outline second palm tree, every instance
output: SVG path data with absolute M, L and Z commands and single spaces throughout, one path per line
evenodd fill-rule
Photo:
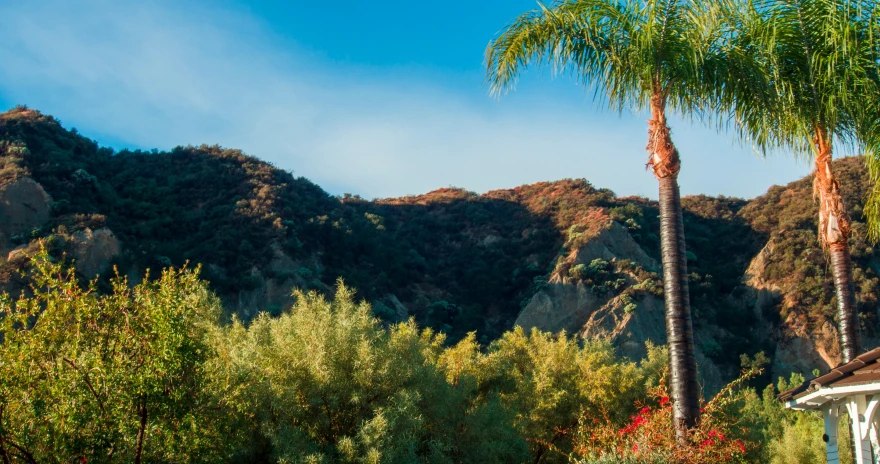
M 703 50 L 707 50 L 703 25 L 695 23 L 703 17 L 699 2 L 667 0 L 662 1 L 608 0 L 567 0 L 521 15 L 487 49 L 487 73 L 494 92 L 501 92 L 513 86 L 519 73 L 530 64 L 547 64 L 570 71 L 587 86 L 593 86 L 607 96 L 607 103 L 614 109 L 649 110 L 648 164 L 659 182 L 660 230 L 668 346 L 670 357 L 670 391 L 674 404 L 674 425 L 681 440 L 687 439 L 687 430 L 698 423 L 700 412 L 694 342 L 689 295 L 685 239 L 678 181 L 680 166 L 679 154 L 673 143 L 667 121 L 667 107 L 690 115 L 701 107 Z

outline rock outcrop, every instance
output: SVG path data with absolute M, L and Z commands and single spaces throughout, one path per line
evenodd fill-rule
M 659 346 L 666 343 L 664 308 L 664 303 L 662 299 L 649 294 L 641 300 L 634 303 L 636 307 L 626 310 L 627 303 L 620 297 L 614 298 L 605 305 L 594 312 L 580 330 L 580 335 L 585 338 L 605 338 L 613 342 L 618 348 L 621 354 L 637 361 L 645 357 L 645 342 L 649 341 Z
M 635 241 L 625 227 L 612 220 L 604 230 L 577 250 L 577 263 L 589 264 L 594 259 L 616 260 L 627 259 L 639 264 L 648 269 L 655 270 L 660 270 L 659 263 L 648 255 Z
M 86 229 L 74 232 L 70 237 L 71 253 L 77 272 L 90 279 L 106 271 L 112 259 L 121 253 L 121 244 L 111 230 L 106 228 L 101 228 L 96 230 Z
M 593 293 L 591 289 L 580 283 L 551 282 L 542 290 L 533 296 L 523 311 L 516 320 L 515 324 L 522 327 L 527 331 L 533 328 L 547 331 L 556 332 L 564 330 L 569 333 L 575 333 L 587 322 L 593 313 L 606 304 L 607 298 Z
M 235 304 L 239 316 L 247 320 L 252 318 L 257 314 L 264 311 L 273 314 L 278 314 L 292 303 L 292 290 L 296 285 L 295 279 L 285 278 L 266 278 L 255 266 L 250 273 L 256 286 L 253 290 L 243 291 L 238 294 L 238 298 Z
M 289 257 L 278 244 L 272 243 L 271 248 L 274 256 L 264 272 L 255 267 L 251 269 L 250 274 L 254 289 L 239 292 L 236 300 L 227 302 L 228 306 L 232 306 L 237 314 L 245 320 L 249 320 L 257 314 L 264 311 L 273 314 L 278 314 L 288 307 L 293 303 L 293 288 L 306 288 L 308 283 L 298 271 L 303 268 L 303 264 Z M 318 263 L 313 263 L 313 267 L 318 267 Z
M 784 323 L 784 327 L 780 329 L 776 350 L 771 370 L 772 378 L 782 377 L 786 378 L 793 372 L 808 373 L 817 368 L 822 372 L 825 372 L 841 363 L 841 358 L 837 338 L 838 332 L 832 324 L 826 322 L 818 331 L 807 331 L 805 324 L 796 321 L 793 314 Z
M 840 363 L 840 354 L 837 341 L 837 330 L 832 324 L 826 323 L 817 331 L 808 330 L 807 324 L 793 313 L 778 327 L 766 320 L 766 315 L 780 312 L 778 308 L 783 302 L 783 290 L 777 283 L 765 277 L 767 268 L 777 247 L 775 240 L 771 238 L 758 254 L 752 260 L 743 277 L 744 291 L 738 292 L 737 304 L 747 308 L 751 307 L 757 319 L 762 322 L 753 329 L 759 332 L 758 338 L 776 340 L 776 347 L 772 365 L 770 369 L 772 378 L 787 377 L 793 372 L 807 373 L 817 368 L 824 372 Z
M 751 306 L 756 316 L 762 319 L 765 314 L 778 304 L 782 296 L 781 289 L 773 282 L 769 281 L 764 277 L 767 266 L 772 255 L 776 250 L 775 240 L 771 239 L 752 260 L 744 275 L 743 279 L 745 287 L 745 291 L 740 298 L 742 303 Z
M 665 312 L 663 298 L 647 292 L 597 292 L 594 288 L 556 271 L 550 278 L 546 287 L 534 295 L 518 318 L 516 324 L 528 330 L 532 328 L 554 332 L 564 330 L 588 339 L 604 339 L 614 343 L 620 354 L 634 360 L 645 358 L 647 341 L 659 346 L 666 343 Z M 566 270 L 577 264 L 588 264 L 597 259 L 613 262 L 628 260 L 646 270 L 659 271 L 659 263 L 648 255 L 633 239 L 626 228 L 613 221 L 609 226 L 570 255 L 567 265 L 559 268 Z M 697 341 L 698 368 L 705 396 L 711 396 L 722 387 L 725 379 L 716 364 L 699 349 L 701 339 Z M 626 275 L 624 288 L 639 288 L 640 282 L 632 275 Z M 709 330 L 704 333 L 695 334 L 697 338 L 713 339 L 717 330 Z
M 605 306 L 614 298 L 614 294 L 597 294 L 582 283 L 574 281 L 561 272 L 555 272 L 550 278 L 546 287 L 534 295 L 517 319 L 515 323 L 527 330 L 534 328 L 553 332 L 564 330 L 570 333 L 580 332 L 582 328 L 596 311 Z M 655 269 L 659 267 L 656 261 L 646 254 L 631 237 L 626 228 L 615 222 L 611 222 L 605 229 L 573 253 L 567 259 L 569 265 L 561 268 L 566 270 L 573 265 L 582 264 L 587 265 L 596 259 L 611 261 L 625 259 L 630 260 L 648 269 Z M 631 281 L 630 286 L 639 282 Z
M 0 252 L 5 253 L 10 252 L 12 236 L 29 233 L 33 229 L 39 227 L 51 218 L 51 198 L 39 184 L 30 178 L 21 178 L 0 187 Z
M 392 294 L 388 294 L 382 298 L 374 301 L 371 303 L 375 314 L 379 315 L 384 320 L 391 322 L 404 322 L 410 317 L 410 313 L 407 307 L 400 301 L 396 295 Z

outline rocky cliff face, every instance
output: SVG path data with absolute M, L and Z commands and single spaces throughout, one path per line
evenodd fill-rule
M 562 330 L 589 339 L 607 339 L 617 346 L 620 353 L 634 360 L 642 359 L 646 354 L 646 343 L 661 345 L 666 343 L 664 298 L 656 292 L 645 291 L 645 283 L 636 272 L 627 271 L 633 267 L 656 272 L 660 267 L 658 262 L 647 254 L 635 241 L 625 227 L 611 220 L 601 232 L 560 262 L 545 287 L 534 295 L 516 320 L 516 324 L 528 330 L 535 329 L 554 332 Z M 627 268 L 615 273 L 615 288 L 610 290 L 605 286 L 597 286 L 594 278 L 587 281 L 568 275 L 578 266 L 596 265 L 599 261 L 609 263 L 614 269 L 619 262 L 627 263 Z M 700 378 L 707 397 L 723 386 L 723 376 L 718 367 L 698 348 Z M 697 339 L 713 340 L 715 332 L 720 330 L 717 326 L 709 325 L 696 332 Z
M 775 355 L 770 369 L 773 377 L 786 376 L 791 372 L 807 373 L 814 369 L 826 371 L 840 362 L 840 355 L 837 339 L 837 332 L 833 325 L 827 321 L 816 331 L 807 330 L 805 324 L 793 313 L 779 325 L 773 324 L 767 317 L 775 312 L 777 307 L 783 303 L 784 291 L 779 282 L 765 278 L 768 266 L 779 251 L 774 240 L 770 240 L 753 259 L 745 273 L 738 297 L 731 296 L 734 304 L 751 309 L 756 319 L 762 322 L 755 327 L 761 338 L 775 340 Z
M 576 278 L 569 275 L 569 271 L 576 266 L 588 266 L 596 260 L 611 262 L 626 259 L 652 270 L 658 269 L 658 263 L 646 254 L 632 238 L 624 227 L 613 221 L 609 221 L 596 236 L 579 248 L 572 251 L 557 267 L 551 275 L 545 287 L 533 295 L 514 323 L 528 330 L 535 328 L 553 332 L 564 330 L 570 333 L 578 333 L 597 311 L 608 306 L 616 306 L 615 294 L 611 292 L 596 292 L 593 287 Z M 626 276 L 628 286 L 639 284 L 630 276 Z
M 31 233 L 48 223 L 52 217 L 51 205 L 52 199 L 45 191 L 42 186 L 29 177 L 16 179 L 0 186 L 0 253 L 6 254 L 7 260 L 12 260 L 27 254 L 28 244 Z M 87 278 L 93 278 L 106 271 L 112 259 L 121 253 L 121 244 L 111 230 L 104 228 L 96 229 L 84 228 L 65 236 L 66 246 L 78 272 Z
M 833 319 L 826 319 L 817 324 L 811 324 L 807 315 L 797 311 L 799 287 L 792 286 L 790 279 L 778 279 L 767 278 L 774 261 L 787 251 L 778 246 L 777 240 L 771 239 L 751 262 L 743 278 L 743 284 L 736 298 L 730 297 L 740 306 L 752 309 L 756 318 L 762 322 L 754 327 L 760 337 L 774 341 L 775 347 L 773 362 L 770 368 L 773 378 L 787 375 L 792 372 L 808 373 L 815 369 L 825 372 L 841 363 L 841 356 L 837 329 Z M 878 346 L 880 343 L 873 330 L 862 330 L 863 344 L 866 349 Z M 786 316 L 777 324 L 773 321 L 779 317 L 781 308 Z
M 278 314 L 289 306 L 293 301 L 292 289 L 306 287 L 307 281 L 296 271 L 303 268 L 303 264 L 294 260 L 284 252 L 280 246 L 273 244 L 271 248 L 272 252 L 272 258 L 267 267 L 262 271 L 256 266 L 249 271 L 253 284 L 253 289 L 244 290 L 228 298 L 227 305 L 235 308 L 236 313 L 248 319 L 263 311 L 273 314 Z
M 770 226 L 767 235 L 755 234 L 765 244 L 744 262 L 741 256 L 730 256 L 729 266 L 735 270 L 738 261 L 748 263 L 725 293 L 707 299 L 704 289 L 711 288 L 711 275 L 691 277 L 691 291 L 700 374 L 705 388 L 712 391 L 736 373 L 736 364 L 722 360 L 730 340 L 752 339 L 773 361 L 767 369 L 771 378 L 786 377 L 792 372 L 808 374 L 815 369 L 825 372 L 841 362 L 834 316 L 834 297 L 827 272 L 827 264 L 813 233 L 810 203 L 794 200 L 809 183 L 800 180 L 781 192 L 779 188 L 727 216 L 724 220 L 767 227 L 765 221 L 779 220 L 769 214 L 792 214 L 797 222 Z M 638 360 L 643 356 L 645 343 L 663 344 L 666 340 L 662 292 L 644 291 L 646 271 L 658 272 L 659 264 L 645 247 L 634 239 L 629 228 L 612 221 L 600 233 L 559 259 L 546 284 L 531 297 L 515 323 L 525 328 L 576 333 L 585 338 L 604 338 L 612 341 L 624 355 Z M 873 248 L 864 242 L 863 228 L 858 225 L 853 244 L 863 323 L 862 337 L 865 350 L 880 345 L 877 335 L 877 307 L 870 305 L 876 300 L 878 279 L 873 263 L 877 262 Z M 605 262 L 611 277 L 579 276 L 574 270 Z M 691 255 L 690 269 L 726 269 L 724 263 L 708 265 Z M 710 244 L 689 248 L 702 255 L 713 249 Z M 847 159 L 842 172 L 852 175 L 853 161 Z M 616 282 L 608 287 L 608 278 Z

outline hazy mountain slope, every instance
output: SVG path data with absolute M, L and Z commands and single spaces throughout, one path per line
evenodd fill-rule
M 454 340 L 473 330 L 487 340 L 512 327 L 517 318 L 525 325 L 615 338 L 626 352 L 637 355 L 645 339 L 663 338 L 654 313 L 663 312 L 656 203 L 640 198 L 620 198 L 581 179 L 539 183 L 480 195 L 457 189 L 443 189 L 420 196 L 366 201 L 355 196 L 333 197 L 309 181 L 234 150 L 214 146 L 180 147 L 168 152 L 113 152 L 63 127 L 51 117 L 20 107 L 0 116 L 0 284 L 13 291 L 24 285 L 15 271 L 26 258 L 26 249 L 43 237 L 52 249 L 76 258 L 84 278 L 114 266 L 133 279 L 142 278 L 146 269 L 197 262 L 230 311 L 246 319 L 263 309 L 277 313 L 288 301 L 291 286 L 329 291 L 336 279 L 342 277 L 387 320 L 415 316 L 420 322 L 448 332 Z M 752 200 L 695 196 L 683 198 L 694 312 L 703 364 L 719 367 L 713 375 L 728 376 L 738 368 L 740 354 L 765 351 L 776 360 L 775 371 L 802 370 L 834 362 L 837 350 L 831 281 L 815 232 L 816 206 L 811 197 L 811 179 L 804 179 Z M 872 340 L 877 323 L 877 252 L 862 240 L 861 199 L 866 177 L 858 159 L 844 159 L 836 163 L 855 222 L 854 257 L 864 333 Z

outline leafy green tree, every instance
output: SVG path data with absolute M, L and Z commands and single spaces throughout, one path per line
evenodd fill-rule
M 819 239 L 829 253 L 837 300 L 841 349 L 845 363 L 859 354 L 860 341 L 850 249 L 851 222 L 841 195 L 841 186 L 832 166 L 833 141 L 852 142 L 858 135 L 858 108 L 862 103 L 856 90 L 866 71 L 861 64 L 857 2 L 833 0 L 761 0 L 722 2 L 728 28 L 719 40 L 729 49 L 754 58 L 756 65 L 748 68 L 750 74 L 763 75 L 771 92 L 756 91 L 744 86 L 726 85 L 741 78 L 745 73 L 728 73 L 717 83 L 720 106 L 732 109 L 735 122 L 743 134 L 761 147 L 782 147 L 814 161 L 814 193 L 819 202 Z
M 355 303 L 352 290 L 340 284 L 332 301 L 314 293 L 295 292 L 296 305 L 276 319 L 263 313 L 250 326 L 218 324 L 219 304 L 194 270 L 167 270 L 158 278 L 133 287 L 118 277 L 105 295 L 76 281 L 74 273 L 42 252 L 33 258 L 30 270 L 33 287 L 16 301 L 5 294 L 0 301 L 0 461 L 6 462 L 213 462 L 348 463 L 565 462 L 581 452 L 577 441 L 599 427 L 615 436 L 619 427 L 630 428 L 647 394 L 665 391 L 660 378 L 668 362 L 666 348 L 648 346 L 648 358 L 638 363 L 619 359 L 608 341 L 581 341 L 565 335 L 515 329 L 484 348 L 472 332 L 457 344 L 447 347 L 444 335 L 418 329 L 412 321 L 387 327 L 372 315 L 368 303 Z M 816 440 L 802 445 L 797 439 L 815 428 L 814 416 L 795 422 L 797 415 L 775 402 L 772 388 L 762 396 L 745 397 L 741 418 L 750 418 L 754 437 L 742 446 L 765 457 L 794 455 L 812 459 Z M 675 443 L 668 425 L 672 412 L 667 408 L 656 424 Z M 700 427 L 712 438 L 713 419 L 709 413 Z
M 115 278 L 110 295 L 98 295 L 93 283 L 85 288 L 76 281 L 73 270 L 51 260 L 44 250 L 33 259 L 30 274 L 33 284 L 29 292 L 14 300 L 7 294 L 0 296 L 0 458 L 4 462 L 208 462 L 224 459 L 226 442 L 222 416 L 203 366 L 212 353 L 204 338 L 209 327 L 217 322 L 220 305 L 199 279 L 197 270 L 167 270 L 158 278 L 130 288 L 126 279 Z
M 616 423 L 623 423 L 632 411 L 634 402 L 647 394 L 648 388 L 658 385 L 660 374 L 668 360 L 665 349 L 649 345 L 647 359 L 638 364 L 617 358 L 611 344 L 606 341 L 586 341 L 582 343 L 564 333 L 555 334 L 534 330 L 527 334 L 520 326 L 505 334 L 482 351 L 472 333 L 457 344 L 443 351 L 438 360 L 450 383 L 467 390 L 477 403 L 498 400 L 504 408 L 513 414 L 512 423 L 529 444 L 532 462 L 567 462 L 573 446 L 572 440 L 581 418 L 603 416 Z
M 558 69 L 568 69 L 587 86 L 593 86 L 597 96 L 603 94 L 610 107 L 622 109 L 650 110 L 648 146 L 648 162 L 659 182 L 660 228 L 671 374 L 670 387 L 674 403 L 674 422 L 682 437 L 699 419 L 699 387 L 697 383 L 685 244 L 680 194 L 677 180 L 680 168 L 679 153 L 673 143 L 667 121 L 667 109 L 671 108 L 688 115 L 700 110 L 707 92 L 715 91 L 705 83 L 706 65 L 716 71 L 723 60 L 707 60 L 705 56 L 713 37 L 706 32 L 707 9 L 703 2 L 683 0 L 559 0 L 550 5 L 522 15 L 506 28 L 487 50 L 487 73 L 493 91 L 498 92 L 513 87 L 519 73 L 530 64 L 549 64 Z
M 760 393 L 752 389 L 747 389 L 740 394 L 741 416 L 749 419 L 745 424 L 751 442 L 764 444 L 756 449 L 756 461 L 776 464 L 813 463 L 825 463 L 825 445 L 822 439 L 824 427 L 821 414 L 813 412 L 794 411 L 787 409 L 776 398 L 777 394 L 803 383 L 804 379 L 800 374 L 792 374 L 788 381 L 780 377 L 777 386 L 769 385 Z
M 528 457 L 525 442 L 511 425 L 512 419 L 496 400 L 473 405 L 462 382 L 448 382 L 436 363 L 443 349 L 444 337 L 429 330 L 419 331 L 412 321 L 385 329 L 366 303 L 355 303 L 352 291 L 340 283 L 331 302 L 316 293 L 295 292 L 296 302 L 290 311 L 274 319 L 263 313 L 248 328 L 237 322 L 216 331 L 214 344 L 219 356 L 211 362 L 224 381 L 224 395 L 251 427 L 256 446 L 240 457 L 244 461 L 270 458 L 279 462 L 411 463 L 416 462 L 522 462 Z

